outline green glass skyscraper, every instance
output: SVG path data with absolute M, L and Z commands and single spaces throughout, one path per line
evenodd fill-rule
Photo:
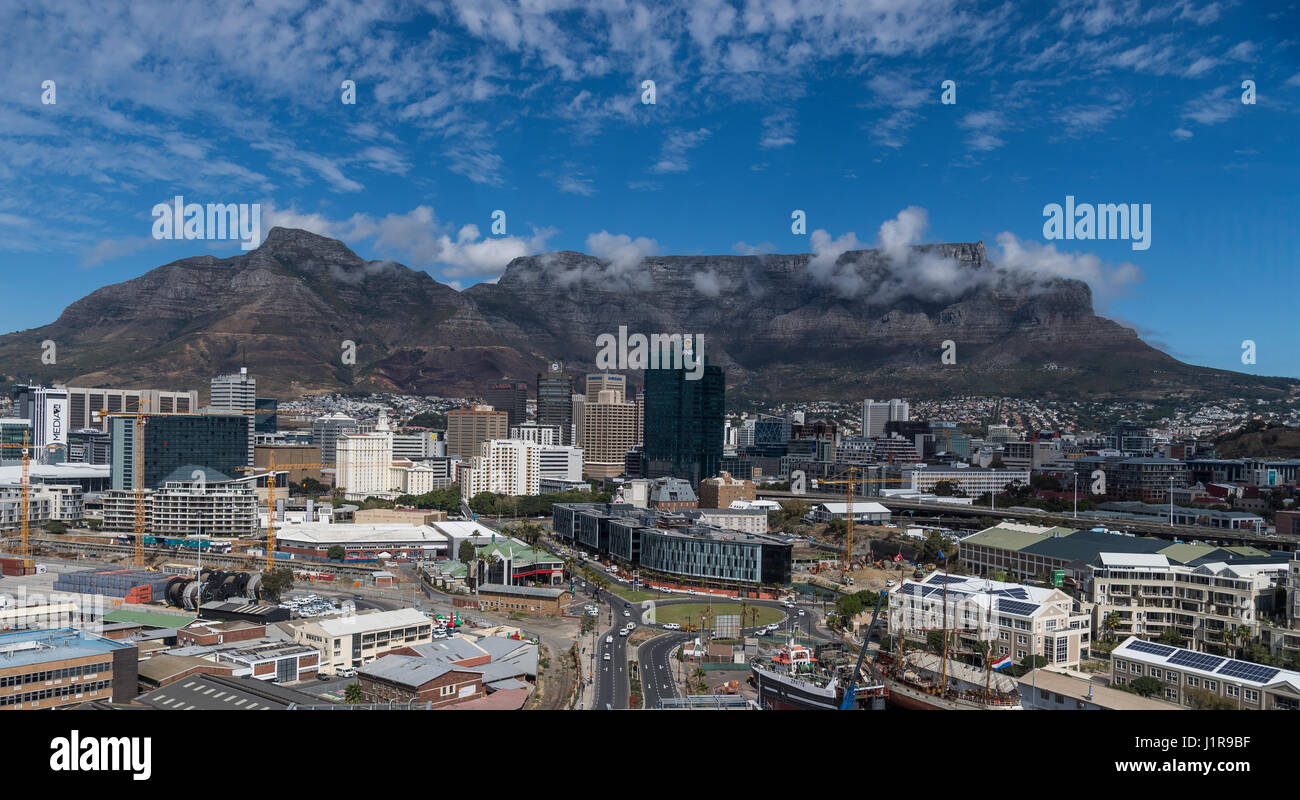
M 686 479 L 695 487 L 703 479 L 715 476 L 720 469 L 723 452 L 725 382 L 722 367 L 706 365 L 698 380 L 689 380 L 685 369 L 645 369 L 644 444 L 642 454 L 642 476 L 650 478 L 670 476 Z

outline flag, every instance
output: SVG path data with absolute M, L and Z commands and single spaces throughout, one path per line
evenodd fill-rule
M 993 670 L 1000 670 L 1012 664 L 1012 657 L 1008 654 L 993 662 L 991 666 Z
M 893 557 L 893 561 L 898 562 L 903 560 L 901 554 L 897 554 Z

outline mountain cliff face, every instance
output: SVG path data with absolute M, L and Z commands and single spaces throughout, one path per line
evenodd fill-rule
M 1039 279 L 1002 271 L 988 261 L 982 243 L 913 247 L 904 263 L 873 250 L 844 253 L 831 265 L 800 255 L 651 257 L 635 264 L 616 264 L 571 251 L 514 259 L 496 284 L 480 284 L 460 293 L 424 274 L 390 261 L 364 261 L 340 242 L 299 230 L 274 228 L 257 250 L 226 259 L 203 256 L 170 263 L 133 280 L 100 289 L 73 304 L 51 325 L 0 337 L 0 371 L 13 378 L 97 385 L 201 387 L 215 374 L 247 364 L 261 391 L 289 396 L 312 391 L 384 390 L 447 395 L 478 395 L 488 381 L 507 375 L 530 380 L 549 360 L 564 360 L 572 372 L 594 369 L 597 337 L 626 325 L 629 332 L 703 334 L 706 358 L 726 368 L 729 393 L 755 396 L 849 399 L 878 395 L 918 397 L 962 393 L 1157 397 L 1186 392 L 1277 394 L 1295 383 L 1188 366 L 1143 343 L 1133 331 L 1093 314 L 1091 292 L 1081 281 Z M 58 344 L 58 365 L 40 364 L 40 342 L 49 338 Z M 956 364 L 940 363 L 945 340 L 955 345 Z M 344 341 L 356 342 L 355 365 L 344 363 Z

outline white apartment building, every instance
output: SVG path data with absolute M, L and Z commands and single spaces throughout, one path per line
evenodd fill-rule
M 313 441 L 320 449 L 322 463 L 333 464 L 337 459 L 337 441 L 342 435 L 359 433 L 359 424 L 355 418 L 339 413 L 329 415 L 318 418 L 313 422 Z
M 918 466 L 917 468 L 903 471 L 904 483 L 913 491 L 930 493 L 937 483 L 948 481 L 955 482 L 967 496 L 975 497 L 988 492 L 998 493 L 1003 491 L 1007 484 L 1018 481 L 1028 486 L 1031 472 L 1027 469 L 996 469 L 969 467 Z
M 1122 686 L 1144 677 L 1154 678 L 1163 684 L 1162 699 L 1190 706 L 1193 702 L 1193 695 L 1203 692 L 1236 704 L 1239 709 L 1264 710 L 1300 710 L 1300 673 L 1292 671 L 1166 645 L 1129 637 L 1111 652 L 1111 679 L 1114 684 Z
M 1093 606 L 1093 628 L 1097 635 L 1110 634 L 1106 622 L 1114 614 L 1114 634 L 1120 637 L 1133 635 L 1157 639 L 1166 629 L 1175 628 L 1191 649 L 1204 650 L 1207 644 L 1226 647 L 1225 633 L 1234 628 L 1249 628 L 1257 634 L 1263 612 L 1271 611 L 1276 588 L 1286 583 L 1288 563 L 1209 563 L 1194 567 L 1170 564 L 1165 555 L 1132 553 L 1101 553 L 1092 567 L 1089 598 Z
M 30 528 L 35 528 L 49 521 L 59 519 L 61 495 L 50 489 L 76 489 L 80 500 L 80 487 L 58 487 L 30 486 L 28 496 L 28 519 Z M 0 530 L 14 531 L 21 529 L 21 487 L 6 486 L 0 488 Z
M 295 642 L 316 648 L 321 654 L 319 671 L 328 674 L 337 674 L 338 669 L 360 667 L 397 648 L 430 643 L 432 639 L 432 622 L 422 613 L 411 607 L 392 611 L 366 612 L 314 621 L 296 621 L 277 624 L 292 635 Z
M 1090 615 L 1086 610 L 1075 610 L 1074 599 L 1059 589 L 1001 582 L 977 577 L 944 574 L 936 572 L 923 581 L 908 580 L 891 592 L 889 603 L 889 625 L 891 636 L 909 631 L 909 638 L 924 638 L 924 630 L 945 628 L 956 633 L 960 646 L 970 647 L 977 641 L 989 642 L 994 659 L 1009 655 L 1018 664 L 1030 653 L 1044 656 L 1052 666 L 1077 667 L 1088 655 L 1091 638 Z
M 201 534 L 219 538 L 235 538 L 255 536 L 259 530 L 258 498 L 255 487 L 246 482 L 237 482 L 213 484 L 174 481 L 166 483 L 157 490 L 144 490 L 149 533 L 160 536 L 183 536 Z M 125 532 L 134 531 L 135 492 L 131 490 L 112 490 L 102 495 L 103 517 L 103 530 Z
M 482 442 L 481 455 L 473 458 L 463 478 L 462 494 L 466 499 L 484 491 L 513 496 L 535 495 L 540 493 L 541 479 L 576 482 L 582 480 L 583 452 L 581 448 L 562 446 L 546 446 L 520 439 L 498 439 Z
M 393 436 L 385 410 L 381 410 L 373 432 L 340 435 L 336 444 L 336 486 L 344 491 L 346 500 L 362 500 L 371 496 L 389 499 L 399 496 L 402 492 L 393 482 Z

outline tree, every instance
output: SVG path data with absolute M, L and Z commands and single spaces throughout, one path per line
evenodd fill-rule
M 1161 694 L 1164 689 L 1164 684 L 1157 678 L 1150 676 L 1143 676 L 1132 681 L 1128 686 L 1132 692 L 1140 696 L 1145 697 Z
M 467 564 L 475 558 L 476 552 L 476 548 L 474 544 L 471 540 L 467 539 L 460 543 L 457 554 L 458 556 L 457 560 L 462 563 Z
M 102 527 L 102 520 L 93 518 L 85 520 L 85 521 L 88 528 L 93 531 L 99 531 Z
M 356 705 L 362 703 L 363 697 L 361 687 L 359 683 L 351 683 L 346 686 L 344 693 L 344 699 L 346 704 L 351 705 Z
M 61 521 L 56 520 L 52 520 L 47 522 L 42 526 L 45 531 L 52 534 L 62 534 L 67 532 L 68 528 L 66 524 Z
M 284 594 L 293 589 L 294 584 L 292 568 L 284 567 L 278 567 L 272 570 L 262 572 L 261 591 L 268 599 L 277 600 Z
M 1111 612 L 1104 617 L 1102 625 L 1108 637 L 1113 640 L 1115 637 L 1115 630 L 1121 625 L 1122 620 L 1118 612 Z
M 342 561 L 346 559 L 346 549 L 341 545 L 337 545 L 330 546 L 327 552 L 327 557 L 329 560 Z
M 407 426 L 442 430 L 446 430 L 446 420 L 445 415 L 435 412 L 428 411 L 417 414 L 406 422 Z
M 944 480 L 936 482 L 932 489 L 932 493 L 937 496 L 950 497 L 966 497 L 965 493 L 961 488 L 959 482 L 954 480 Z
M 1159 643 L 1179 647 L 1183 647 L 1185 640 L 1183 636 L 1173 627 L 1169 627 L 1164 630 L 1156 640 Z
M 1206 689 L 1197 687 L 1190 687 L 1185 690 L 1185 696 L 1193 710 L 1232 710 L 1237 708 L 1237 704 Z

